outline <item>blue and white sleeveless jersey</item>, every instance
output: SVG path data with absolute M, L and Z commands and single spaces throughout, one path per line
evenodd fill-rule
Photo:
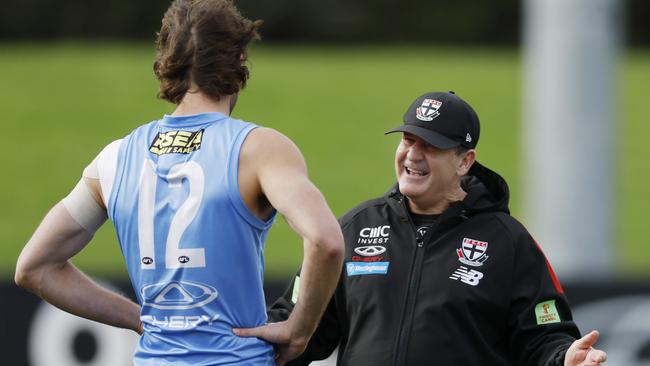
M 273 219 L 263 222 L 253 215 L 242 200 L 238 187 L 238 161 L 241 146 L 247 135 L 256 126 L 218 113 L 207 113 L 180 117 L 166 116 L 162 119 L 139 127 L 126 137 L 107 146 L 97 159 L 101 185 L 109 215 L 114 224 L 130 278 L 142 308 L 141 317 L 145 331 L 139 342 L 134 359 L 136 365 L 274 365 L 272 345 L 256 338 L 240 338 L 232 334 L 232 327 L 253 327 L 262 325 L 267 321 L 263 291 L 263 244 Z

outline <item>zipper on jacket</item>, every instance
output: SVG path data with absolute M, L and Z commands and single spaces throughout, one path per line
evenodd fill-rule
M 396 366 L 401 366 L 406 365 L 406 359 L 413 319 L 414 308 L 416 303 L 415 297 L 417 293 L 421 276 L 421 269 L 424 256 L 424 238 L 416 229 L 404 200 L 402 202 L 406 211 L 409 224 L 416 237 L 416 245 L 410 269 L 407 290 L 401 320 L 400 320 L 394 352 L 393 363 Z M 431 238 L 433 232 L 438 226 L 439 220 L 429 230 L 427 237 Z

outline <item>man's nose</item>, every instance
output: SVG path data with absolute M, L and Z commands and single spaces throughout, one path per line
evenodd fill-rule
M 423 151 L 419 144 L 414 144 L 410 146 L 409 147 L 407 153 L 407 158 L 414 161 L 421 160 L 423 157 Z

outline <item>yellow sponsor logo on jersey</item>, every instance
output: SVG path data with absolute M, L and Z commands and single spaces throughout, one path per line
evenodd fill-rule
M 191 153 L 200 149 L 201 145 L 202 137 L 204 130 L 203 129 L 196 131 L 190 131 L 176 130 L 160 133 L 154 138 L 150 147 L 149 151 L 157 155 L 172 154 L 172 153 L 187 154 Z

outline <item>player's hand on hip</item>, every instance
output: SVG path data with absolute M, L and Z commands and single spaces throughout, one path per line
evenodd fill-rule
M 243 337 L 257 337 L 275 345 L 276 359 L 276 365 L 281 366 L 303 353 L 306 347 L 306 342 L 301 340 L 292 339 L 291 335 L 290 324 L 286 321 L 271 323 L 255 328 L 234 328 L 233 333 L 238 336 Z
M 593 348 L 593 346 L 599 338 L 599 334 L 598 331 L 592 331 L 581 338 L 573 342 L 567 351 L 564 364 L 566 366 L 595 366 L 600 365 L 606 361 L 607 357 L 606 353 L 604 351 Z

